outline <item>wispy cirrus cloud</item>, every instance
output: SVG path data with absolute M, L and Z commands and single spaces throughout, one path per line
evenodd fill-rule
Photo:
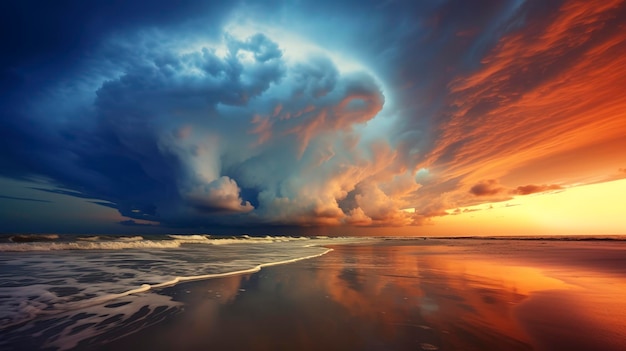
M 555 172 L 543 175 L 542 182 L 578 182 L 593 179 L 617 162 L 616 158 L 597 156 L 605 151 L 609 154 L 625 145 L 623 136 L 626 129 L 626 122 L 622 112 L 626 107 L 625 95 L 618 93 L 620 82 L 626 79 L 626 61 L 622 53 L 626 46 L 622 22 L 625 10 L 624 1 L 610 1 L 597 6 L 581 1 L 566 1 L 555 11 L 533 12 L 533 3 L 524 4 L 519 10 L 527 15 L 522 26 L 518 23 L 481 61 L 481 67 L 472 74 L 460 76 L 450 82 L 448 100 L 451 104 L 437 119 L 435 132 L 437 137 L 421 165 L 439 174 L 438 184 L 455 179 L 455 186 L 438 199 L 444 205 L 473 203 L 473 199 L 465 195 L 468 191 L 477 196 L 508 194 L 513 188 L 517 194 L 525 194 L 543 190 L 552 185 L 523 185 L 509 184 L 505 189 L 491 179 L 507 179 L 523 183 L 525 179 L 537 180 L 533 173 L 541 174 L 543 165 L 553 157 Z M 578 165 L 575 178 L 566 172 L 558 173 L 558 167 L 568 168 Z M 586 148 L 594 148 L 593 154 L 580 151 Z
M 53 201 L 38 199 L 34 198 L 18 197 L 6 195 L 0 195 L 0 198 L 4 199 L 22 201 L 37 202 L 46 203 L 50 203 Z

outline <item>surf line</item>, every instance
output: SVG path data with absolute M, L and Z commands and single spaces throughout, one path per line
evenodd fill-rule
M 110 294 L 82 301 L 77 301 L 73 303 L 62 305 L 55 304 L 55 308 L 65 311 L 74 310 L 102 304 L 109 301 L 130 295 L 175 285 L 179 283 L 191 281 L 212 279 L 239 275 L 256 273 L 260 271 L 262 268 L 296 262 L 322 256 L 334 250 L 328 247 L 323 253 L 291 259 L 282 261 L 263 263 L 248 269 L 229 272 L 183 277 L 178 277 L 166 282 L 155 284 L 142 284 L 140 287 L 116 294 Z

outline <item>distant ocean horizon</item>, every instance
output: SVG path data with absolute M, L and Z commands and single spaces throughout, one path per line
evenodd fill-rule
M 392 240 L 433 239 L 523 240 L 550 240 L 583 241 L 587 240 L 626 241 L 626 234 L 539 234 L 517 235 L 412 235 L 283 235 L 251 234 L 247 233 L 235 234 L 178 233 L 164 234 L 128 233 L 119 234 L 117 233 L 97 234 L 64 233 L 0 233 L 0 251 L 37 251 L 54 250 L 105 249 L 150 247 L 152 245 L 160 247 L 178 247 L 184 243 L 207 243 L 217 245 L 229 243 L 242 243 L 242 240 L 256 240 L 256 242 L 270 242 L 301 239 L 355 238 Z M 108 243 L 89 245 L 83 243 Z M 23 243 L 41 243 L 37 244 L 19 245 Z M 125 242 L 134 244 L 121 244 Z M 113 243 L 117 243 L 117 247 Z

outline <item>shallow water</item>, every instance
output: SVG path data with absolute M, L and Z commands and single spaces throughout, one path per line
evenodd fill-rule
M 264 270 L 254 275 L 199 282 L 168 288 L 165 293 L 189 308 L 164 323 L 106 346 L 110 350 L 147 346 L 159 350 L 176 349 L 336 350 L 624 350 L 626 346 L 626 305 L 621 299 L 626 287 L 626 276 L 618 272 L 626 261 L 626 245 L 596 242 L 586 243 L 452 241 L 444 240 L 410 241 L 404 240 L 337 246 L 328 254 L 318 258 Z M 594 262 L 589 269 L 583 269 L 578 257 Z
M 319 245 L 331 242 L 349 242 L 355 240 L 347 238 L 325 239 L 321 238 L 267 237 L 214 238 L 200 235 L 192 236 L 173 236 L 146 238 L 138 237 L 21 237 L 18 242 L 7 241 L 0 246 L 0 293 L 0 348 L 24 348 L 25 342 L 37 349 L 41 346 L 68 350 L 84 339 L 107 335 L 109 339 L 160 321 L 161 315 L 175 313 L 182 305 L 161 293 L 161 288 L 185 281 L 214 278 L 229 275 L 255 272 L 264 266 L 295 261 L 324 254 L 329 250 Z
M 4 326 L 0 332 L 0 349 L 135 349 L 139 348 L 192 350 L 196 349 L 405 350 L 522 350 L 587 349 L 626 350 L 626 302 L 621 300 L 626 287 L 626 241 L 485 240 L 467 239 L 446 240 L 366 239 L 243 238 L 244 242 L 215 245 L 198 238 L 170 249 L 138 249 L 6 252 L 0 256 L 2 280 L 2 312 Z M 155 287 L 174 278 L 233 272 L 239 269 L 250 273 L 159 287 Z M 327 248 L 315 245 L 331 246 L 335 250 L 318 258 L 272 267 L 250 274 L 260 266 L 323 254 Z M 150 289 L 143 289 L 141 284 L 152 284 Z

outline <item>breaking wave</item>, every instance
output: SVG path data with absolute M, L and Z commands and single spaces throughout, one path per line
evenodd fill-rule
M 48 242 L 40 241 L 0 243 L 0 250 L 5 252 L 0 258 L 0 311 L 0 331 L 34 320 L 56 316 L 60 313 L 77 311 L 127 297 L 157 294 L 159 289 L 186 281 L 210 279 L 257 272 L 264 267 L 288 263 L 320 256 L 332 250 L 320 245 L 338 244 L 356 241 L 349 238 L 320 239 L 293 237 L 239 237 L 217 238 L 206 235 L 164 235 L 149 239 L 139 236 L 83 236 L 61 237 Z
M 136 249 L 160 249 L 177 248 L 187 244 L 225 245 L 234 244 L 256 244 L 286 242 L 300 240 L 311 240 L 310 238 L 281 236 L 272 237 L 268 236 L 262 237 L 251 237 L 246 235 L 238 237 L 216 237 L 208 235 L 178 235 L 152 236 L 148 239 L 141 236 L 109 236 L 105 235 L 83 236 L 60 236 L 56 234 L 39 234 L 35 235 L 15 235 L 9 236 L 7 242 L 0 242 L 0 252 L 58 251 L 63 250 L 113 250 Z
M 59 235 L 55 234 L 20 234 L 18 235 L 13 235 L 9 237 L 9 241 L 17 243 L 24 242 L 42 242 L 51 241 L 59 239 Z

